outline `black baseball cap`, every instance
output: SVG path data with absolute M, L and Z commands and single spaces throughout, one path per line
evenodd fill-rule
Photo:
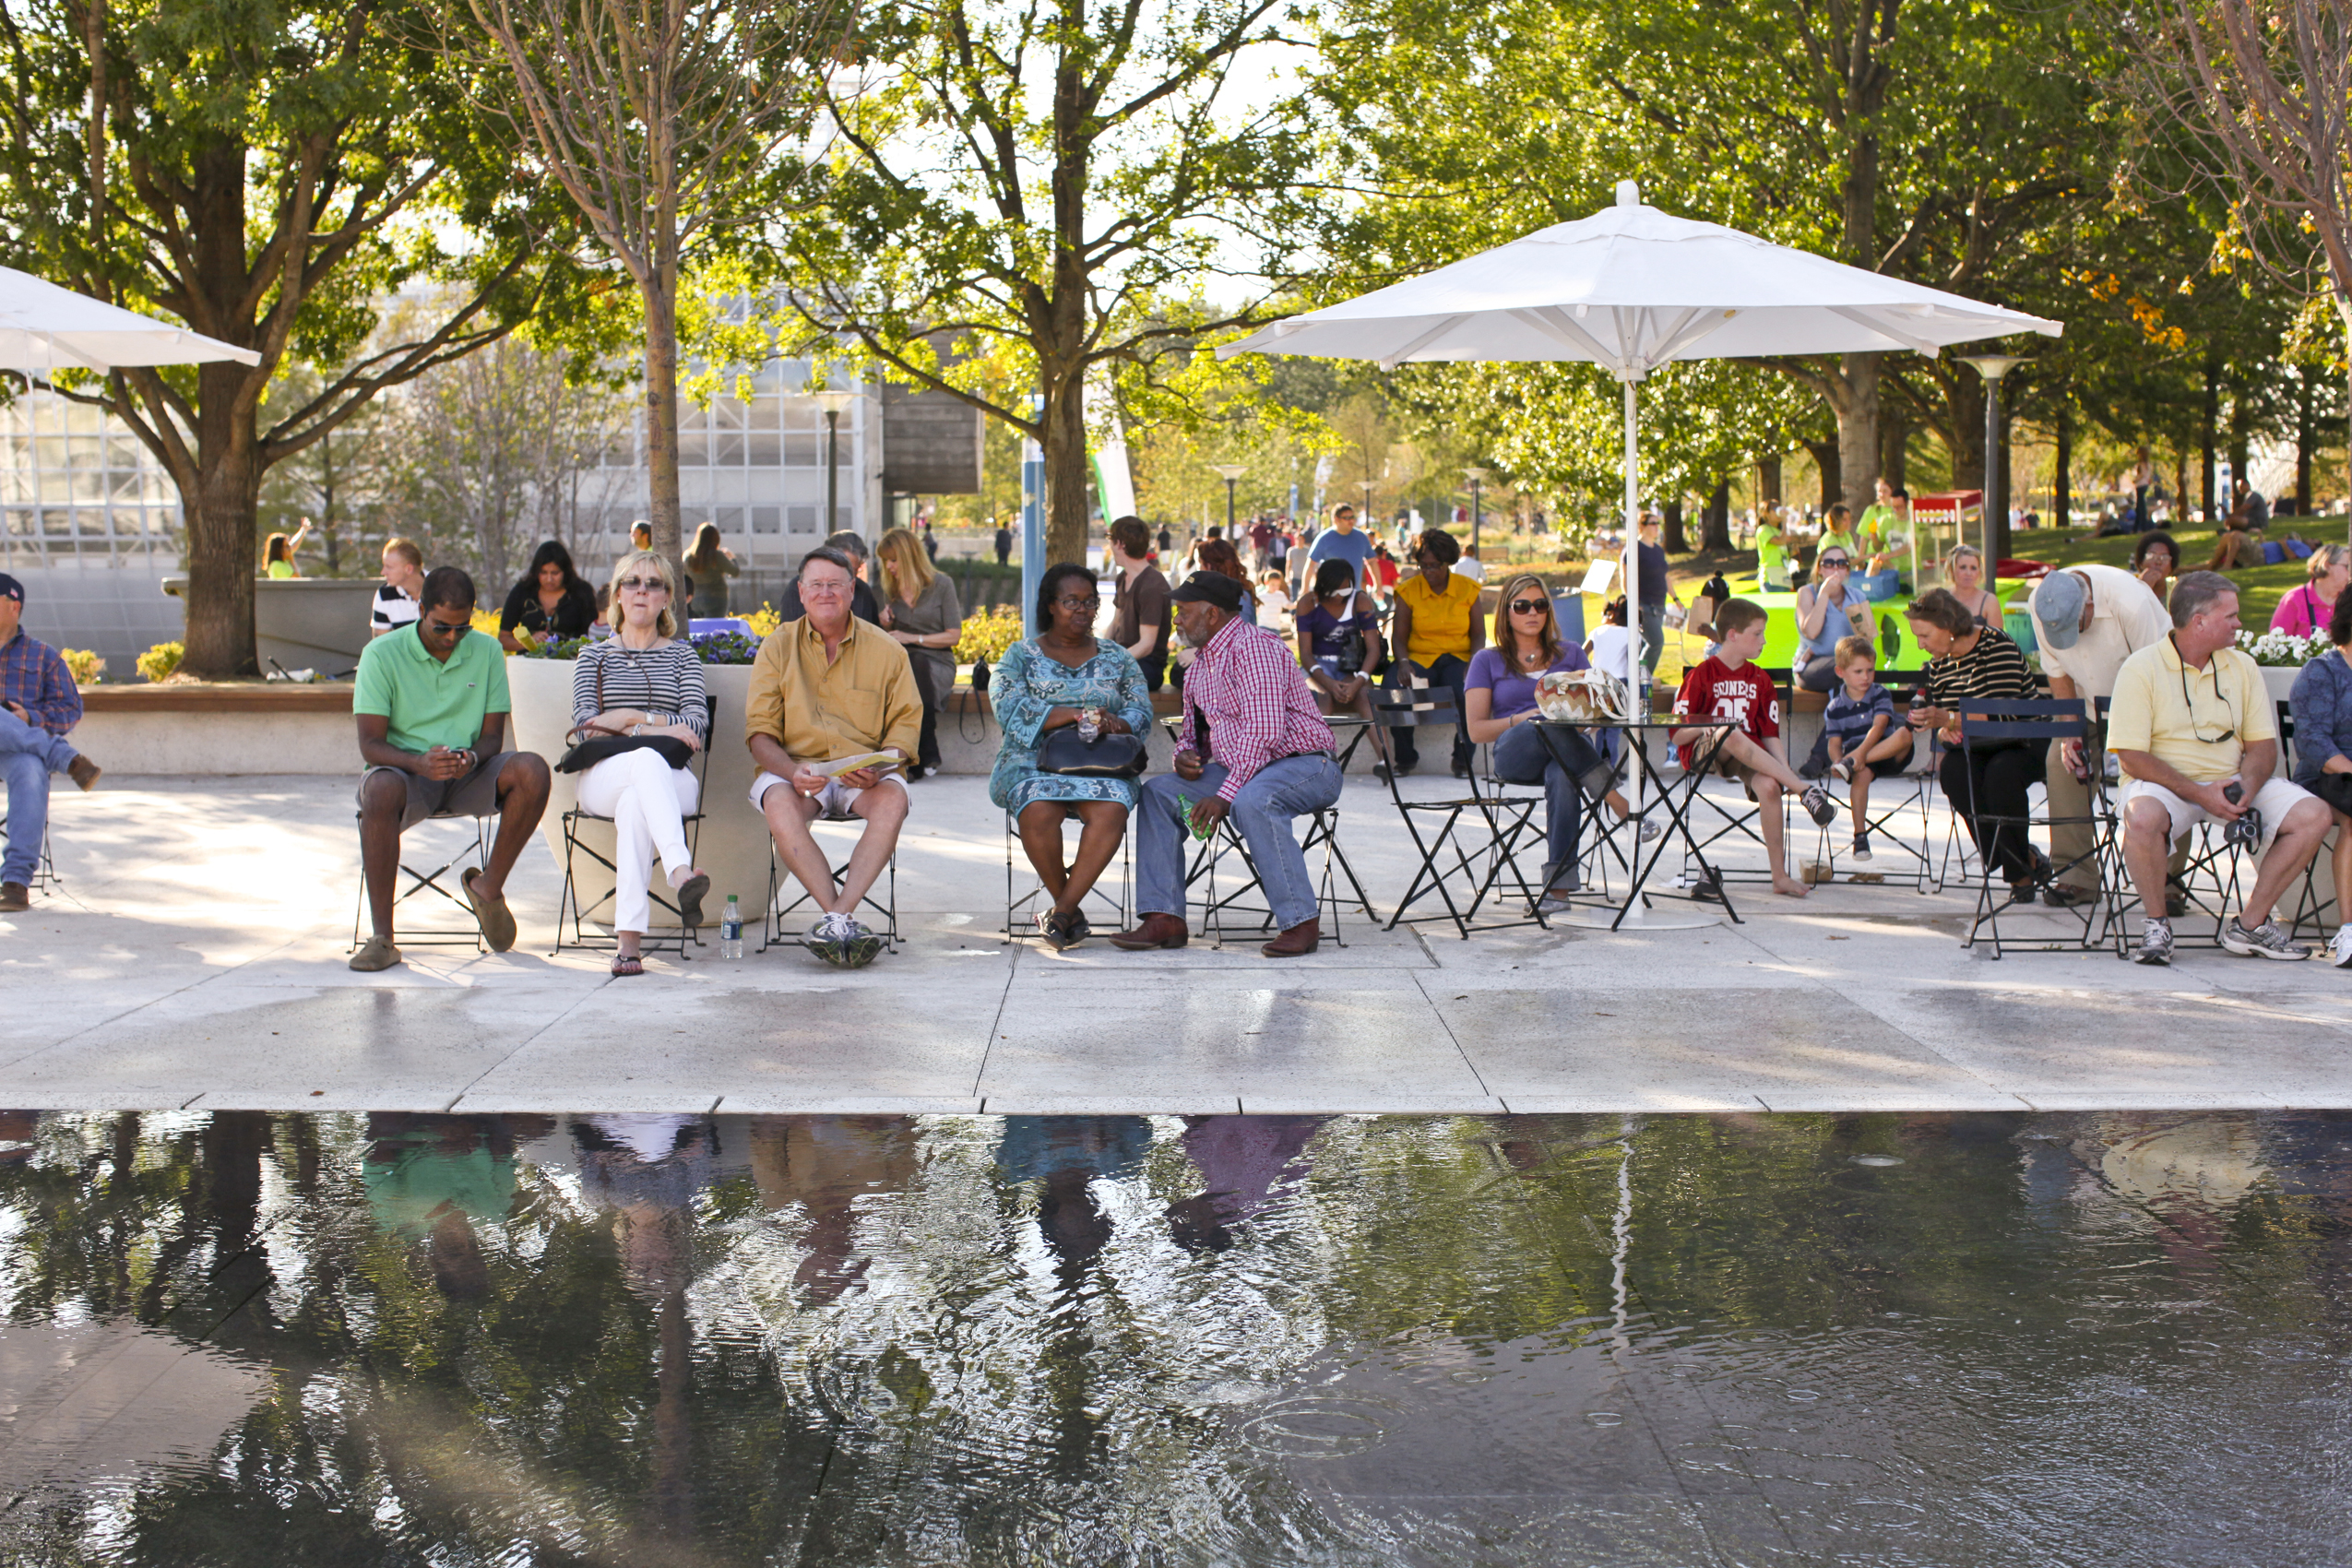
M 9 599 L 20 603 L 24 601 L 25 596 L 21 583 L 12 576 L 0 572 L 0 598 Z
M 1171 600 L 1181 602 L 1205 602 L 1237 614 L 1241 605 L 1242 586 L 1238 580 L 1216 571 L 1201 570 L 1195 572 L 1173 590 Z

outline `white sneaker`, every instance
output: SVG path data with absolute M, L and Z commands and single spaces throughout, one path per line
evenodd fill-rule
M 2352 922 L 2340 926 L 2329 943 L 2330 957 L 2334 967 L 2352 968 Z

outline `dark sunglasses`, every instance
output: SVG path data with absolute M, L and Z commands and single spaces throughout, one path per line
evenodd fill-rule
M 1823 557 L 1819 564 L 1825 568 L 1850 565 L 1849 558 L 1843 556 Z
M 1550 607 L 1549 601 L 1542 600 L 1515 600 L 1511 601 L 1508 608 L 1514 613 L 1524 613 L 1540 611 L 1548 611 Z
M 669 585 L 661 579 L 634 576 L 620 579 L 617 586 L 621 590 L 657 591 L 668 591 Z
M 427 618 L 422 622 L 422 630 L 429 636 L 455 636 L 469 629 L 469 623 L 448 624 Z

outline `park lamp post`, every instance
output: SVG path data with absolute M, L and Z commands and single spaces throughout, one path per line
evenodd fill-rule
M 1464 468 L 1462 471 L 1469 482 L 1472 505 L 1470 547 L 1474 552 L 1479 546 L 1481 518 L 1481 485 L 1491 470 L 1476 466 Z
M 2004 498 L 1996 494 L 1999 470 L 2000 383 L 2004 375 L 2025 360 L 2018 356 L 1989 354 L 1961 358 L 1959 362 L 1976 368 L 1983 380 L 1986 395 L 1984 461 L 1980 521 L 1980 548 L 1984 556 L 1986 578 L 1996 579 L 2006 530 L 2005 511 L 1996 514 Z
M 1229 542 L 1233 538 L 1235 530 L 1235 489 L 1238 480 L 1247 471 L 1244 465 L 1224 463 L 1210 465 L 1213 470 L 1223 478 L 1227 491 L 1227 512 L 1226 537 Z
M 826 476 L 825 521 L 820 537 L 828 537 L 837 530 L 837 466 L 838 423 L 841 414 L 859 395 L 853 391 L 826 389 L 814 394 L 825 416 L 826 430 Z

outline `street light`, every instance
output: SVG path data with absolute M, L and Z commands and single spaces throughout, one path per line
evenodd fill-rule
M 1479 467 L 1467 467 L 1461 470 L 1469 481 L 1472 500 L 1472 529 L 1471 550 L 1475 552 L 1479 545 L 1481 517 L 1480 494 L 1482 482 L 1490 474 L 1491 470 Z
M 845 390 L 822 390 L 813 394 L 825 414 L 826 428 L 826 502 L 823 535 L 827 536 L 837 530 L 837 453 L 838 422 L 841 414 L 859 396 L 857 392 Z
M 1999 459 L 1998 440 L 2000 413 L 1999 388 L 2002 376 L 2025 361 L 2018 356 L 1990 354 L 1961 358 L 1960 362 L 1978 369 L 1986 389 L 1985 439 L 1980 541 L 1988 577 L 1997 577 L 2001 549 L 2006 531 L 2005 511 L 1996 523 L 1996 508 L 2002 499 L 1996 495 Z
M 1229 540 L 1233 538 L 1235 527 L 1235 487 L 1239 478 L 1247 471 L 1245 466 L 1235 464 L 1212 464 L 1212 469 L 1223 477 L 1228 492 L 1228 517 L 1226 527 L 1226 535 Z

